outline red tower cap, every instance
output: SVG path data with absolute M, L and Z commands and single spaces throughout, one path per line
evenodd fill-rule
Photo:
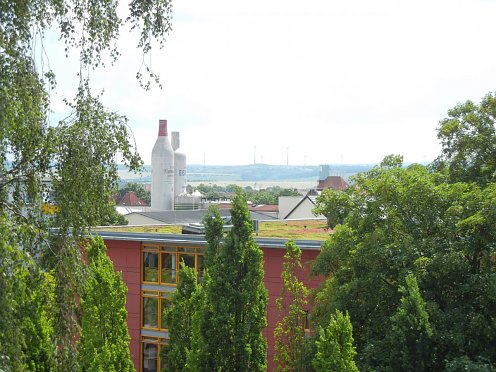
M 159 120 L 159 129 L 158 136 L 168 136 L 167 131 L 167 120 Z

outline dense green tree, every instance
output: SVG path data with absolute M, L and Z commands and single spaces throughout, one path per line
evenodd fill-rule
M 116 210 L 115 205 L 114 203 L 109 203 L 106 214 L 102 216 L 102 217 L 99 222 L 99 225 L 104 226 L 117 226 L 128 225 L 128 222 L 125 217 Z
M 275 347 L 275 351 L 274 360 L 277 371 L 300 371 L 304 370 L 305 331 L 306 314 L 305 307 L 307 303 L 308 290 L 305 286 L 298 278 L 298 270 L 302 268 L 301 261 L 301 249 L 291 240 L 286 243 L 286 250 L 281 277 L 283 285 L 281 295 L 276 301 L 279 318 L 274 331 Z
M 401 294 L 398 290 L 409 273 L 414 273 L 433 331 L 431 352 L 425 355 L 424 365 L 436 370 L 444 370 L 448 361 L 465 356 L 474 361 L 481 357 L 495 364 L 496 354 L 492 346 L 496 341 L 496 328 L 492 321 L 496 308 L 496 285 L 494 264 L 496 235 L 492 227 L 496 221 L 496 185 L 492 184 L 482 188 L 474 184 L 459 183 L 447 184 L 444 175 L 430 172 L 423 166 L 413 165 L 403 169 L 397 157 L 388 157 L 381 165 L 356 176 L 349 193 L 352 204 L 342 224 L 336 226 L 336 232 L 324 243 L 313 272 L 329 276 L 317 294 L 314 320 L 325 325 L 327 314 L 337 309 L 347 310 L 353 321 L 359 367 L 366 369 L 388 369 L 389 365 L 388 337 L 392 337 L 392 325 L 401 319 L 397 313 L 401 307 Z
M 78 355 L 80 368 L 84 371 L 134 371 L 134 366 L 130 355 L 129 346 L 130 338 L 127 326 L 126 296 L 127 288 L 122 279 L 122 273 L 116 272 L 110 259 L 106 254 L 106 248 L 103 241 L 100 237 L 96 237 L 86 244 L 86 255 L 88 262 L 88 276 L 80 298 L 81 308 L 81 325 L 80 338 L 78 342 Z
M 222 199 L 226 197 L 225 193 L 225 189 L 221 186 L 215 184 L 213 185 L 209 185 L 201 184 L 196 187 L 196 189 L 202 193 L 207 200 L 217 200 Z
M 326 217 L 327 221 L 327 226 L 332 229 L 338 224 L 342 223 L 349 212 L 352 203 L 348 194 L 344 191 L 329 189 L 324 189 L 320 195 L 316 199 L 316 206 L 313 210 L 314 216 L 322 215 Z
M 195 270 L 185 265 L 182 261 L 179 273 L 180 280 L 172 299 L 172 306 L 166 309 L 164 314 L 169 332 L 169 344 L 164 346 L 161 351 L 161 369 L 164 371 L 181 371 L 187 369 L 188 354 L 192 351 L 195 334 L 194 323 L 195 314 L 201 311 L 203 298 L 201 291 L 201 286 L 197 284 L 197 276 Z
M 21 246 L 36 237 L 31 231 L 26 230 L 24 226 L 13 223 L 7 214 L 0 214 L 0 221 L 0 284 L 0 370 L 7 371 L 27 370 L 34 371 L 52 371 L 55 367 L 55 348 L 54 331 L 55 313 L 54 309 L 55 283 L 53 276 L 47 272 L 42 272 L 28 253 L 23 250 Z
M 434 164 L 434 168 L 447 174 L 448 180 L 452 182 L 476 182 L 481 185 L 496 181 L 496 97 L 494 93 L 488 93 L 478 105 L 470 101 L 460 104 L 448 111 L 448 117 L 440 121 L 437 135 L 441 142 L 442 152 Z
M 353 342 L 353 328 L 348 314 L 344 314 L 340 311 L 336 310 L 335 314 L 332 315 L 327 327 L 319 329 L 319 337 L 316 341 L 317 351 L 315 356 L 312 362 L 313 366 L 317 372 L 337 372 L 346 371 L 350 372 L 354 371 L 359 372 L 354 360 L 356 352 Z
M 400 286 L 401 300 L 395 314 L 390 318 L 392 329 L 388 334 L 387 346 L 390 351 L 390 365 L 392 370 L 411 371 L 423 371 L 432 369 L 427 362 L 431 361 L 430 353 L 432 349 L 432 344 L 431 340 L 433 333 L 429 320 L 425 302 L 422 297 L 419 290 L 416 278 L 413 274 L 408 274 L 405 279 L 405 286 Z
M 105 108 L 91 89 L 91 71 L 109 59 L 113 63 L 119 54 L 115 47 L 119 31 L 125 25 L 117 11 L 118 2 L 80 0 L 54 1 L 40 0 L 16 1 L 6 0 L 0 2 L 0 171 L 0 216 L 17 229 L 7 229 L 0 239 L 9 252 L 9 260 L 14 260 L 17 265 L 9 269 L 4 288 L 9 291 L 1 294 L 6 300 L 15 302 L 6 319 L 12 320 L 1 324 L 0 334 L 15 336 L 3 338 L 1 363 L 4 370 L 19 370 L 19 364 L 33 357 L 27 355 L 30 351 L 18 346 L 26 336 L 22 327 L 14 329 L 24 317 L 20 311 L 30 304 L 31 299 L 18 295 L 16 286 L 25 267 L 33 266 L 30 273 L 46 272 L 53 275 L 55 324 L 45 340 L 53 338 L 54 342 L 46 345 L 45 355 L 50 359 L 55 349 L 56 370 L 78 370 L 75 342 L 79 327 L 77 319 L 78 308 L 77 297 L 83 286 L 84 273 L 80 249 L 90 226 L 100 225 L 107 216 L 118 177 L 116 161 L 121 160 L 134 170 L 142 164 L 132 144 L 126 118 Z M 69 116 L 57 123 L 50 122 L 50 95 L 56 88 L 55 72 L 50 70 L 44 46 L 44 35 L 48 30 L 60 33 L 60 46 L 68 53 L 79 53 L 80 69 L 74 81 L 78 87 L 72 99 L 68 99 Z M 170 16 L 171 6 L 168 0 L 149 1 L 133 0 L 129 3 L 129 16 L 124 21 L 141 34 L 137 45 L 147 54 L 154 39 L 161 40 L 170 29 Z M 52 283 L 47 275 L 24 275 L 26 288 L 43 288 Z M 43 202 L 55 203 L 57 214 L 46 216 L 39 212 Z M 155 76 L 148 70 L 141 82 L 146 88 Z M 50 236 L 48 232 L 51 227 L 59 228 L 57 234 Z M 36 286 L 35 280 L 47 281 Z
M 220 214 L 219 208 L 215 205 L 211 205 L 208 210 L 208 214 L 204 218 L 203 222 L 205 226 L 205 236 L 207 243 L 208 241 L 207 248 L 205 254 L 205 265 L 206 269 L 214 267 L 217 261 L 221 244 L 223 240 L 224 236 L 224 222 Z
M 262 335 L 262 330 L 266 325 L 267 292 L 263 284 L 263 272 L 262 251 L 252 236 L 252 225 L 245 195 L 238 189 L 235 197 L 232 202 L 231 214 L 232 228 L 222 241 L 218 214 L 209 214 L 206 218 L 206 233 L 208 248 L 206 261 L 207 277 L 203 284 L 206 302 L 202 313 L 198 336 L 201 340 L 197 343 L 199 348 L 194 359 L 202 363 L 196 366 L 197 370 L 214 371 L 262 371 L 266 369 L 266 342 Z
M 281 196 L 302 196 L 297 190 L 293 189 L 282 188 L 279 186 L 275 186 L 273 187 L 269 187 L 265 189 L 256 190 L 245 188 L 247 194 L 247 198 L 254 204 L 267 204 L 278 205 L 278 198 Z
M 456 358 L 447 362 L 446 369 L 447 371 L 452 372 L 492 372 L 495 370 L 494 365 L 490 363 L 487 359 L 483 358 L 475 358 L 478 360 L 472 360 L 466 356 Z
M 25 315 L 23 327 L 24 331 L 25 343 L 26 367 L 31 371 L 52 371 L 55 367 L 55 361 L 54 357 L 56 353 L 54 341 L 55 307 L 55 281 L 52 275 L 46 272 L 38 271 L 34 277 L 35 280 L 23 280 L 31 286 L 26 288 L 27 294 L 26 296 L 27 300 L 24 304 L 24 308 L 19 311 Z
M 278 200 L 279 196 L 302 196 L 296 189 L 281 188 L 280 186 L 269 187 L 265 189 L 257 190 L 253 189 L 251 186 L 247 186 L 243 189 L 246 194 L 247 199 L 256 205 L 261 204 L 271 204 L 273 205 L 278 204 Z M 223 199 L 228 199 L 234 194 L 237 187 L 235 184 L 230 184 L 224 187 L 215 184 L 211 185 L 200 184 L 197 188 L 198 191 L 202 192 L 206 199 L 212 200 Z
M 256 205 L 263 204 L 277 204 L 277 197 L 273 194 L 270 192 L 266 190 L 261 190 L 257 191 L 252 191 L 250 196 L 249 197 L 251 202 Z

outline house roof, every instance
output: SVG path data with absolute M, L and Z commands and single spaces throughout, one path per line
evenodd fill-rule
M 323 180 L 319 180 L 319 182 L 317 188 L 318 190 L 329 189 L 339 190 L 343 191 L 344 190 L 349 186 L 347 182 L 340 176 L 328 176 L 327 178 Z
M 116 205 L 121 206 L 148 206 L 148 204 L 139 198 L 135 193 L 131 191 L 128 191 L 124 193 L 121 192 L 114 195 L 114 198 Z
M 316 197 L 314 196 L 304 195 L 301 199 L 283 218 L 283 219 L 287 219 L 293 212 L 299 208 L 302 203 L 306 200 L 309 200 L 315 207 L 316 203 Z
M 160 223 L 171 224 L 181 224 L 198 223 L 202 222 L 204 217 L 208 211 L 207 209 L 201 209 L 199 210 L 176 210 L 166 211 L 144 212 L 133 212 L 135 213 L 155 220 Z M 267 220 L 276 219 L 276 218 L 265 215 L 255 212 L 250 212 L 251 219 L 256 220 Z M 230 210 L 226 209 L 219 209 L 221 217 L 230 217 Z
M 126 232 L 104 231 L 98 231 L 93 233 L 94 235 L 98 235 L 105 240 L 120 240 L 146 242 L 175 243 L 188 243 L 188 245 L 192 245 L 203 246 L 207 243 L 204 235 L 170 234 L 148 233 Z M 255 241 L 262 247 L 267 248 L 275 248 L 284 249 L 288 239 L 280 238 L 265 238 L 255 237 Z M 310 240 L 298 239 L 294 241 L 301 250 L 320 250 L 323 241 L 319 240 Z
M 259 205 L 253 205 L 249 206 L 249 210 L 251 211 L 262 212 L 278 212 L 279 208 L 279 206 L 278 205 L 266 204 L 261 204 Z

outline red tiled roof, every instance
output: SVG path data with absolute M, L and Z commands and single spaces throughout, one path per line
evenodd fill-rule
M 329 176 L 324 180 L 319 180 L 319 182 L 317 188 L 318 190 L 329 189 L 339 190 L 343 191 L 344 190 L 349 186 L 345 180 L 340 176 Z
M 261 205 L 249 206 L 249 210 L 251 211 L 264 212 L 278 212 L 278 205 L 263 204 Z
M 148 206 L 148 204 L 142 200 L 131 191 L 127 191 L 124 195 L 120 194 L 116 194 L 114 197 L 116 204 L 116 205 L 127 206 Z

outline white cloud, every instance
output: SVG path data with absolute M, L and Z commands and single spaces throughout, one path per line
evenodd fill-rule
M 129 116 L 142 157 L 148 164 L 160 118 L 168 119 L 170 130 L 181 131 L 181 150 L 187 152 L 189 163 L 248 164 L 255 160 L 275 164 L 311 164 L 344 162 L 349 163 L 377 163 L 386 154 L 402 153 L 407 161 L 432 161 L 439 151 L 434 131 L 438 122 L 455 103 L 469 99 L 479 101 L 487 92 L 496 90 L 496 51 L 492 46 L 496 28 L 493 18 L 496 10 L 496 3 L 485 1 L 322 1 L 267 1 L 255 0 L 250 2 L 183 0 L 174 3 L 174 26 L 164 50 L 152 52 L 151 66 L 160 74 L 164 89 L 144 93 L 133 78 L 142 60 L 135 48 L 135 38 L 124 32 L 120 45 L 123 55 L 113 70 L 93 73 L 93 81 L 106 90 L 105 99 L 108 105 Z

